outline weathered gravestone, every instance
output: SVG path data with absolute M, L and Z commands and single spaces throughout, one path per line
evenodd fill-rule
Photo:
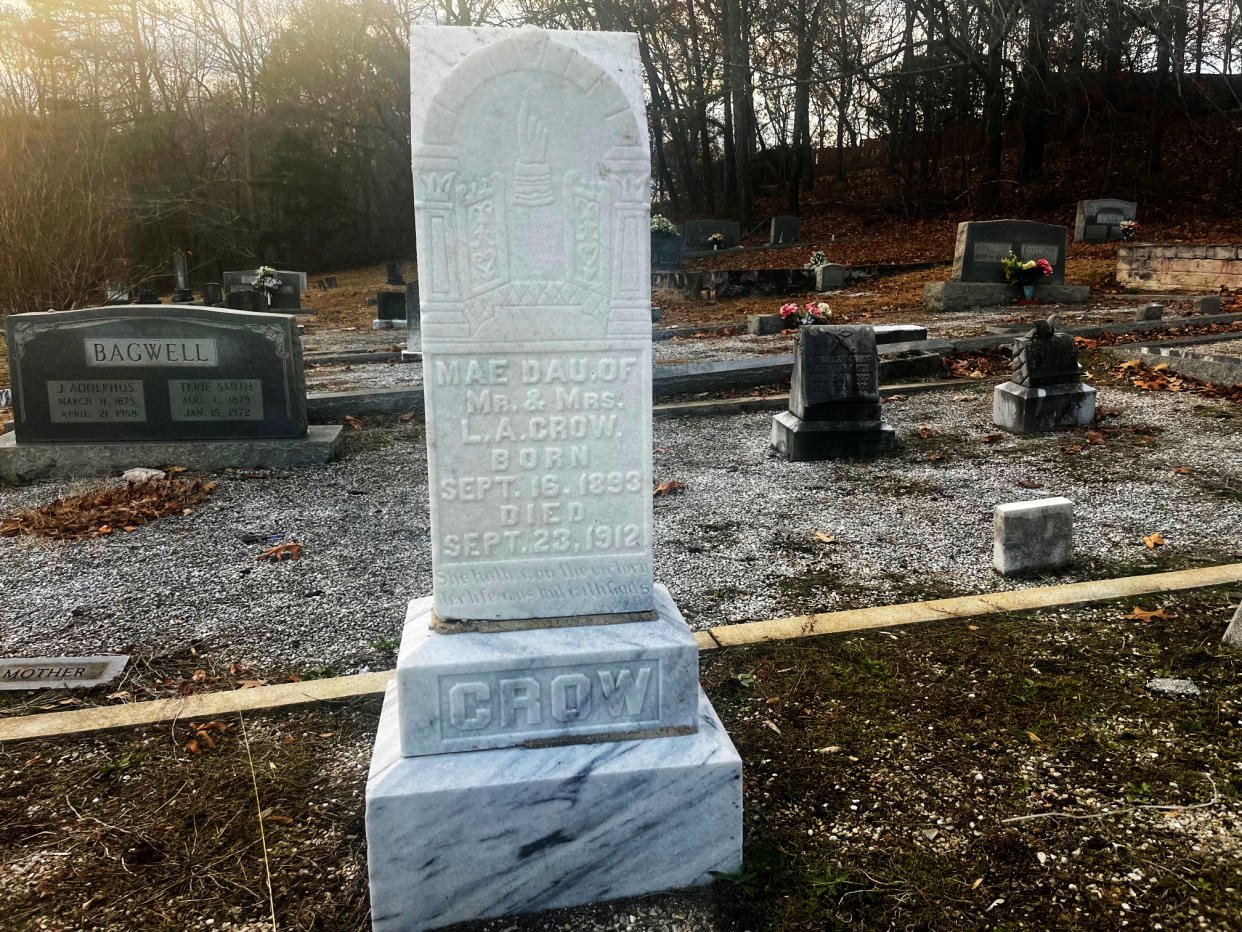
M 995 571 L 1005 576 L 1055 569 L 1071 562 L 1073 557 L 1073 502 L 1062 497 L 996 505 L 994 511 L 994 532 L 993 565 Z
M 1053 271 L 1035 283 L 1035 298 L 1050 303 L 1085 303 L 1089 298 L 1089 288 L 1065 284 L 1067 233 L 1066 227 L 1023 220 L 1008 220 L 965 222 L 958 225 L 953 265 L 950 282 L 927 282 L 924 291 L 924 305 L 927 310 L 938 311 L 964 310 L 972 307 L 1005 305 L 1016 298 L 1018 292 L 1005 278 L 1004 261 L 1011 252 L 1022 261 L 1046 259 Z
M 433 595 L 410 603 L 393 686 L 386 697 L 368 783 L 366 820 L 373 929 L 404 931 L 703 883 L 740 866 L 741 762 L 697 683 L 697 649 L 667 590 L 653 584 L 651 527 L 651 383 L 648 148 L 636 37 L 623 34 L 414 27 L 411 113 L 431 503 Z
M 270 303 L 266 304 L 271 311 L 294 312 L 303 311 L 309 314 L 310 310 L 301 307 L 301 293 L 307 289 L 307 277 L 305 272 L 281 270 L 275 270 L 281 282 L 277 290 L 270 295 Z M 235 291 L 252 289 L 257 276 L 257 270 L 224 271 L 224 288 L 227 296 Z
M 839 290 L 844 287 L 846 270 L 843 265 L 834 263 L 827 263 L 815 267 L 816 291 L 820 293 Z
M 377 308 L 376 319 L 373 323 L 373 329 L 388 329 L 407 326 L 406 309 L 406 292 L 377 292 Z
M 128 306 L 9 316 L 5 325 L 13 392 L 15 432 L 0 438 L 0 476 L 13 481 L 56 475 L 97 475 L 139 464 L 175 463 L 193 467 L 276 465 L 323 462 L 331 455 L 340 426 L 308 430 L 300 344 L 294 320 L 290 315 L 254 314 L 195 306 L 163 307 Z
M 1114 199 L 1078 200 L 1075 220 L 1074 237 L 1076 241 L 1095 243 L 1122 240 L 1122 222 L 1136 220 L 1137 206 L 1136 202 Z
M 211 282 L 201 285 L 201 292 L 203 304 L 209 306 L 224 306 L 224 295 L 221 283 Z
M 0 690 L 25 690 L 59 688 L 87 688 L 108 682 L 120 674 L 129 659 L 128 655 L 117 654 L 80 657 L 50 657 L 0 658 Z
M 144 305 L 155 305 L 161 303 L 157 293 L 151 285 L 144 283 L 138 287 L 137 303 Z
M 193 301 L 193 293 L 188 284 L 188 273 L 186 255 L 183 250 L 177 250 L 173 256 L 173 260 L 176 285 L 171 297 L 172 303 L 189 303 Z
M 1073 335 L 1056 332 L 1052 319 L 1037 324 L 1032 331 L 1014 343 L 1012 378 L 994 389 L 993 423 L 1012 433 L 1025 434 L 1050 431 L 1063 427 L 1090 424 L 1094 419 L 1096 390 L 1082 382 Z
M 895 444 L 894 428 L 882 422 L 877 344 L 871 327 L 860 326 L 807 325 L 797 330 L 788 410 L 773 417 L 772 444 L 786 459 L 799 462 L 835 458 L 869 457 L 892 449 Z
M 771 221 L 770 238 L 770 245 L 779 245 L 797 243 L 799 238 L 801 225 L 801 218 L 796 216 L 780 215 L 773 217 Z
M 399 260 L 389 260 L 386 265 L 386 284 L 395 286 L 406 284 L 403 272 L 403 263 Z

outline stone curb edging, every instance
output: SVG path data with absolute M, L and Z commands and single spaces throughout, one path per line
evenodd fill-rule
M 942 620 L 961 619 L 991 614 L 1047 608 L 1242 582 L 1242 562 L 1195 569 L 984 594 L 727 625 L 693 633 L 701 652 L 720 648 Z M 382 694 L 394 674 L 392 670 L 161 700 L 0 719 L 0 746 L 5 742 L 76 735 L 174 721 L 207 720 L 231 714 Z

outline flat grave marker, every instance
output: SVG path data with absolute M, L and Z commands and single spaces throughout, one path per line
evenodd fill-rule
M 121 673 L 129 659 L 129 655 L 99 655 L 98 656 L 70 657 L 0 658 L 0 690 L 27 690 L 53 688 L 87 688 L 109 682 Z

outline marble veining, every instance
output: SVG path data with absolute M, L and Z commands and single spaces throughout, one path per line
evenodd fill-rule
M 401 756 L 395 685 L 386 695 L 367 791 L 367 828 L 373 920 L 375 932 L 431 928 L 471 919 L 540 910 L 711 882 L 711 871 L 730 872 L 741 867 L 741 761 L 705 695 L 699 693 L 699 732 L 688 736 L 535 749 L 517 748 L 417 757 Z

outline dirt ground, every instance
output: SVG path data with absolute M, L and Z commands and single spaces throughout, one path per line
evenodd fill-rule
M 1219 646 L 1230 599 L 1218 589 L 1096 605 L 713 651 L 702 656 L 702 680 L 745 762 L 745 866 L 707 889 L 459 927 L 472 930 L 607 929 L 751 930 L 892 929 L 1235 929 L 1242 905 L 1242 659 Z M 270 869 L 276 927 L 283 930 L 365 930 L 368 926 L 363 801 L 365 774 L 380 705 L 376 698 L 306 710 L 229 718 L 205 729 L 213 745 L 186 746 L 207 723 L 186 723 L 71 740 L 21 743 L 0 748 L 0 914 L 12 931 L 272 929 L 265 860 Z M 1194 698 L 1163 698 L 1144 688 L 1152 676 L 1191 677 L 1203 694 Z

